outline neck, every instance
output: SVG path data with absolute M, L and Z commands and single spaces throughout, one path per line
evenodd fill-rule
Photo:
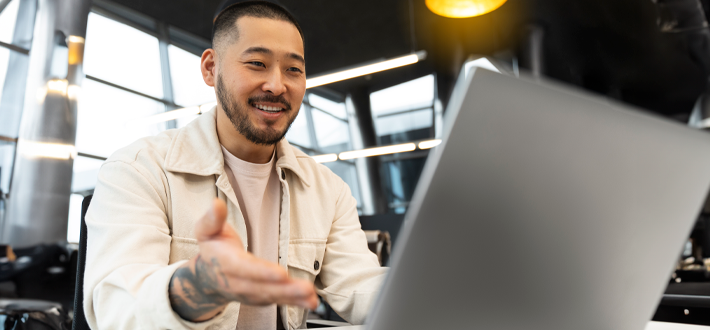
M 240 159 L 251 163 L 264 164 L 270 161 L 276 145 L 262 145 L 253 143 L 235 129 L 231 122 L 222 109 L 218 107 L 217 112 L 217 134 L 220 142 L 231 154 Z

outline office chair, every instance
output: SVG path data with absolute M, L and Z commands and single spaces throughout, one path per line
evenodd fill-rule
M 72 326 L 72 330 L 90 330 L 89 326 L 86 320 L 83 308 L 83 290 L 84 274 L 86 258 L 87 232 L 87 227 L 85 221 L 85 216 L 92 198 L 92 194 L 84 198 L 82 202 L 81 217 L 80 239 L 77 260 L 77 265 L 74 307 L 74 314 Z

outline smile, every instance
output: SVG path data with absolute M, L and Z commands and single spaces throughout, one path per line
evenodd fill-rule
M 282 111 L 285 109 L 278 107 L 268 106 L 261 104 L 257 104 L 259 103 L 253 105 L 257 108 L 268 113 L 277 113 Z

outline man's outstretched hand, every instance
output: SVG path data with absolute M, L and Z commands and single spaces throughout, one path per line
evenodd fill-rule
M 222 311 L 229 302 L 236 301 L 251 305 L 267 305 L 271 304 L 292 305 L 313 309 L 317 308 L 318 300 L 312 283 L 298 279 L 290 279 L 286 271 L 277 264 L 258 258 L 244 250 L 241 240 L 233 228 L 226 223 L 227 210 L 224 202 L 216 198 L 210 210 L 196 225 L 196 236 L 200 250 L 199 254 L 176 270 L 170 282 L 169 297 L 173 310 L 184 319 L 197 322 L 208 320 Z

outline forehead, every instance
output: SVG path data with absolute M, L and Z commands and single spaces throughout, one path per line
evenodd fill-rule
M 245 16 L 237 20 L 238 37 L 234 45 L 242 51 L 251 47 L 259 46 L 268 48 L 275 53 L 295 53 L 303 56 L 304 52 L 303 45 L 303 41 L 297 28 L 291 22 L 282 20 L 267 18 L 260 18 Z

